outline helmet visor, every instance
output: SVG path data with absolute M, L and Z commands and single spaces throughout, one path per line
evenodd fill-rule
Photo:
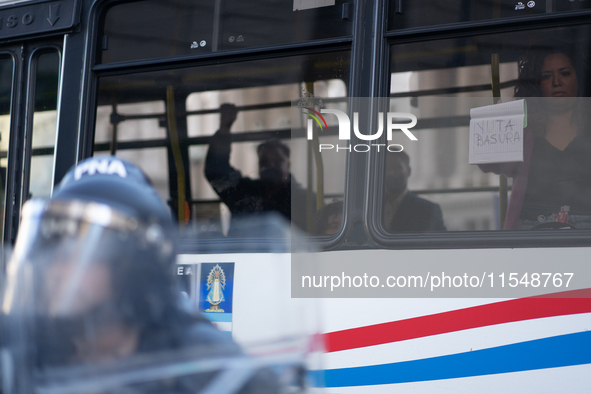
M 91 203 L 32 200 L 24 207 L 21 229 L 13 255 L 7 269 L 7 279 L 2 304 L 3 312 L 7 319 L 7 343 L 20 349 L 38 368 L 79 363 L 96 363 L 123 357 L 134 352 L 138 342 L 138 329 L 133 314 L 137 313 L 130 297 L 125 297 L 121 290 L 126 285 L 118 282 L 124 278 L 134 278 L 124 271 L 134 268 L 125 261 L 149 248 L 149 233 L 158 230 L 148 230 L 134 220 L 103 205 Z

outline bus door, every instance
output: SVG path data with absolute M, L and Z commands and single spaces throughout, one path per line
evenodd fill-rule
M 24 1 L 14 2 L 0 1 L 0 99 L 0 234 L 4 242 L 13 242 L 16 236 L 22 204 L 31 197 L 49 197 L 52 191 L 54 175 L 54 162 L 59 116 L 61 84 L 61 68 L 64 50 L 68 35 L 78 23 L 79 2 L 75 0 L 54 1 Z M 68 105 L 68 116 L 74 119 L 75 108 Z M 78 94 L 70 94 L 71 98 L 77 101 Z
M 2 222 L 3 240 L 12 241 L 16 235 L 21 206 L 30 197 L 49 197 L 52 189 L 53 160 L 56 137 L 58 91 L 63 37 L 15 44 L 0 45 L 0 67 L 2 71 L 0 75 L 0 177 L 2 197 Z

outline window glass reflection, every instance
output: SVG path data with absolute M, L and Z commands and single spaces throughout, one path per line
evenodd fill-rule
M 559 228 L 564 224 L 578 228 L 588 228 L 587 219 L 591 212 L 586 202 L 591 200 L 591 182 L 586 163 L 591 147 L 588 140 L 589 86 L 588 54 L 590 45 L 588 26 L 521 32 L 517 43 L 511 33 L 392 46 L 390 111 L 415 113 L 419 121 L 415 129 L 419 143 L 407 144 L 403 136 L 398 137 L 408 155 L 407 191 L 440 207 L 446 231 L 471 231 L 478 230 Z M 503 102 L 525 97 L 527 102 L 528 124 L 523 133 L 524 161 L 476 166 L 468 164 L 470 108 L 493 104 L 491 60 L 498 54 L 500 95 Z M 395 165 L 383 157 L 384 194 L 381 199 L 380 208 L 385 217 L 379 219 L 384 229 L 391 232 L 420 231 L 441 231 L 427 228 L 408 230 L 408 222 L 416 222 L 434 209 L 429 203 L 415 212 L 396 229 L 390 218 L 398 200 L 386 192 L 394 182 Z M 499 192 L 500 178 L 498 174 L 508 177 L 508 210 L 501 213 L 499 203 L 506 191 Z M 485 140 L 487 144 L 502 143 L 496 135 Z
M 251 0 L 247 2 L 235 0 L 200 1 L 190 0 L 146 0 L 113 5 L 104 12 L 98 51 L 99 62 L 103 63 L 198 54 L 227 50 L 347 36 L 351 36 L 352 24 L 351 18 L 343 18 L 343 7 L 352 7 L 345 0 L 336 0 L 334 5 L 301 9 L 294 9 L 294 2 L 285 1 Z
M 183 225 L 185 233 L 198 232 L 203 236 L 250 236 L 236 231 L 235 220 L 241 217 L 257 217 L 272 212 L 285 219 L 290 219 L 304 231 L 317 234 L 317 211 L 334 200 L 343 198 L 346 155 L 323 159 L 324 172 L 318 169 L 303 129 L 304 119 L 291 117 L 292 98 L 309 94 L 337 99 L 348 95 L 349 51 L 329 53 L 282 58 L 100 78 L 95 136 L 95 154 L 106 154 L 110 152 L 129 159 L 144 169 L 153 180 L 162 197 L 168 200 L 174 217 Z M 337 141 L 337 135 L 322 135 L 321 141 Z M 158 149 L 159 155 L 149 153 Z
M 591 8 L 590 2 L 586 0 L 525 0 L 521 1 L 513 0 L 450 0 L 446 1 L 430 0 L 390 0 L 389 7 L 388 29 L 392 30 L 476 21 L 521 17 L 535 15 L 550 14 L 559 12 L 585 10 Z

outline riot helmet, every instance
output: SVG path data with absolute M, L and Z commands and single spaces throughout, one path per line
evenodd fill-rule
M 263 364 L 244 355 L 230 337 L 214 328 L 203 316 L 187 312 L 182 306 L 173 267 L 176 255 L 175 229 L 169 210 L 155 192 L 146 176 L 134 165 L 114 157 L 99 157 L 86 160 L 68 172 L 50 200 L 36 199 L 28 201 L 23 208 L 21 225 L 13 255 L 9 263 L 2 307 L 4 317 L 4 348 L 0 354 L 3 394 L 22 393 L 140 393 L 153 392 L 164 393 L 197 392 L 222 385 L 222 391 L 254 394 L 275 393 L 279 390 L 277 376 Z
M 51 199 L 31 199 L 23 207 L 21 225 L 12 257 L 8 265 L 2 308 L 5 317 L 4 340 L 11 350 L 13 369 L 41 372 L 56 367 L 85 364 L 100 364 L 108 360 L 124 358 L 141 350 L 143 336 L 166 322 L 178 307 L 178 297 L 172 269 L 175 259 L 175 230 L 169 211 L 140 169 L 125 161 L 114 157 L 100 157 L 87 159 L 68 172 Z M 24 387 L 8 387 L 17 392 L 29 391 Z M 17 379 L 9 385 L 22 385 L 26 383 Z

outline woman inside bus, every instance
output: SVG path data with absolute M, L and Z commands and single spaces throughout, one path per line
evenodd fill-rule
M 556 228 L 591 228 L 591 135 L 590 131 L 588 101 L 581 97 L 589 97 L 587 82 L 588 75 L 587 62 L 579 51 L 575 57 L 575 44 L 559 41 L 547 42 L 530 47 L 519 63 L 519 76 L 515 91 L 515 98 L 526 98 L 528 109 L 528 126 L 524 132 L 524 162 L 481 165 L 482 171 L 502 174 L 513 178 L 512 192 L 504 227 L 505 230 Z

